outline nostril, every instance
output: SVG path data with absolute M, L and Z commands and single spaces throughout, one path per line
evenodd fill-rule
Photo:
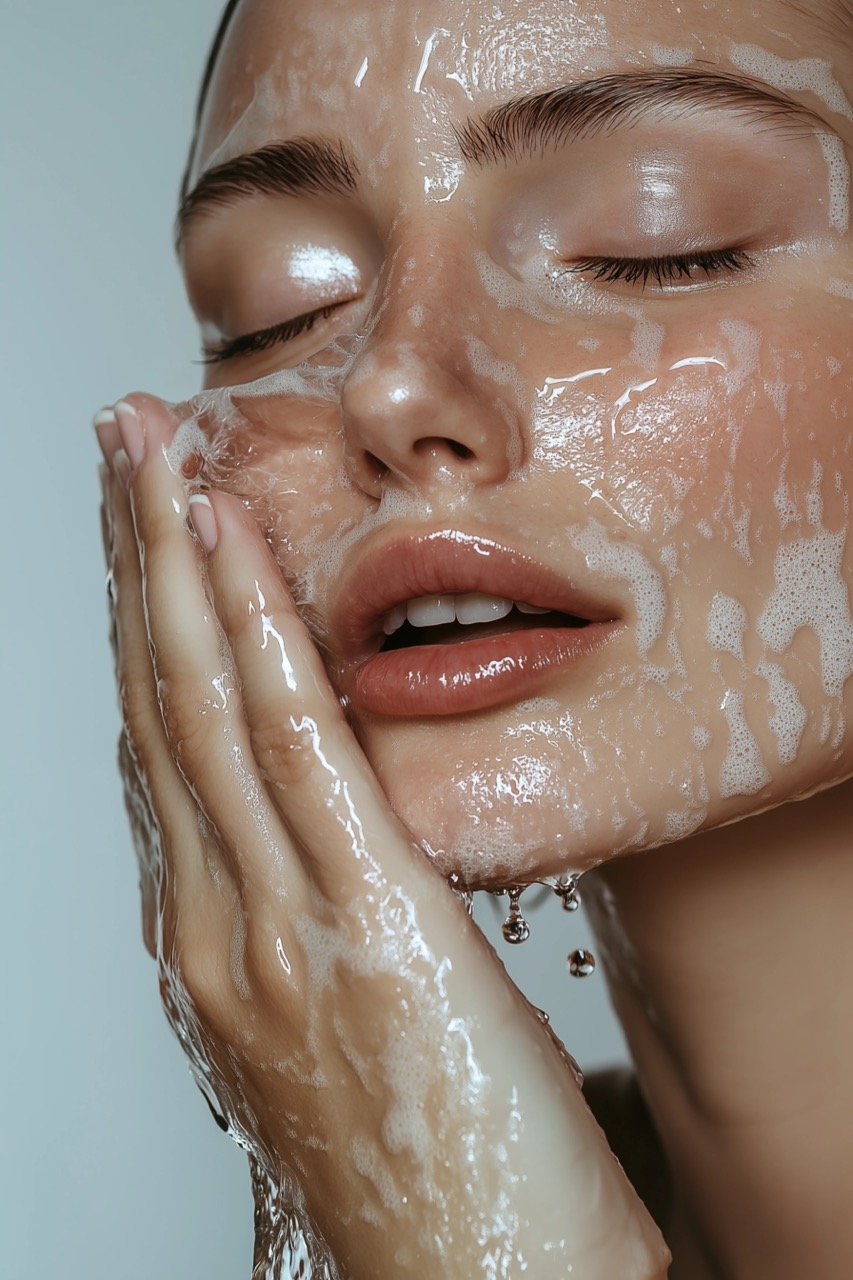
M 364 459 L 374 481 L 381 481 L 389 472 L 390 468 L 374 454 L 366 450 L 364 454 Z
M 460 442 L 449 438 L 424 438 L 416 442 L 413 447 L 413 452 L 419 455 L 435 455 L 447 450 L 457 458 L 463 460 L 468 460 L 474 457 L 473 451 Z

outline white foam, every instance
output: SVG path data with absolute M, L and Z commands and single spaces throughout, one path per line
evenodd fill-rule
M 737 360 L 736 366 L 730 368 L 726 381 L 728 390 L 733 394 L 739 392 L 748 380 L 757 372 L 759 365 L 760 335 L 759 330 L 747 321 L 731 319 L 725 319 L 720 322 L 720 330 L 729 343 Z
M 668 810 L 665 818 L 664 833 L 668 840 L 673 841 L 685 838 L 697 830 L 701 825 L 707 815 L 707 809 L 689 809 L 682 811 Z
M 781 764 L 792 764 L 796 759 L 800 743 L 808 718 L 806 710 L 800 699 L 795 685 L 786 678 L 781 667 L 774 663 L 762 662 L 756 669 L 759 676 L 767 681 L 774 713 L 769 718 L 770 727 L 776 739 L 778 757 Z
M 743 662 L 744 657 L 743 638 L 747 623 L 747 616 L 743 605 L 735 599 L 722 593 L 718 593 L 713 598 L 709 612 L 706 635 L 710 646 L 717 651 L 730 653 Z
M 828 696 L 840 697 L 847 679 L 853 674 L 853 627 L 848 588 L 842 576 L 842 557 L 848 531 L 843 528 L 834 533 L 822 528 L 812 536 L 797 538 L 777 549 L 774 567 L 775 587 L 757 623 L 757 631 L 772 652 L 782 653 L 788 650 L 800 628 L 813 629 L 819 641 L 823 686 Z
M 828 292 L 833 295 L 847 299 L 853 300 L 853 282 L 836 279 L 831 279 L 828 285 Z
M 524 284 L 502 268 L 485 251 L 477 251 L 474 256 L 474 263 L 484 291 L 500 310 L 516 310 L 544 323 L 555 325 L 563 319 L 559 311 L 553 306 L 549 306 L 532 292 L 529 285 Z
M 639 316 L 632 332 L 632 349 L 629 357 L 630 361 L 645 369 L 651 369 L 656 368 L 659 362 L 664 338 L 664 327 L 660 324 L 651 320 L 644 316 Z
M 652 59 L 656 66 L 685 66 L 695 61 L 695 51 L 688 46 L 668 46 L 653 44 L 648 48 Z
M 850 170 L 843 143 L 840 137 L 833 133 L 823 132 L 818 135 L 818 141 L 827 167 L 829 192 L 828 215 L 831 226 L 841 233 L 846 232 L 849 226 Z
M 398 1215 L 402 1208 L 402 1199 L 400 1191 L 392 1175 L 386 1158 L 381 1155 L 377 1145 L 358 1135 L 350 1142 L 349 1151 L 353 1166 L 360 1175 L 371 1183 L 383 1205 Z
M 797 508 L 791 496 L 786 477 L 784 471 L 773 494 L 773 501 L 776 508 L 781 527 L 784 528 L 796 521 L 798 517 Z
M 661 577 L 650 561 L 638 548 L 610 541 L 601 525 L 595 520 L 582 529 L 570 531 L 571 544 L 583 554 L 589 569 L 626 582 L 630 587 L 636 612 L 636 641 L 641 652 L 646 653 L 662 633 L 666 609 L 666 595 Z
M 729 56 L 733 65 L 747 74 L 765 81 L 777 89 L 790 92 L 811 92 L 831 111 L 853 122 L 853 109 L 839 81 L 834 77 L 831 64 L 828 60 L 817 58 L 784 59 L 754 44 L 731 43 Z
M 729 738 L 727 753 L 721 769 L 719 787 L 721 796 L 727 798 L 739 795 L 753 795 L 770 783 L 771 778 L 763 762 L 757 742 L 747 722 L 744 711 L 744 698 L 741 690 L 727 689 L 721 708 L 728 724 Z

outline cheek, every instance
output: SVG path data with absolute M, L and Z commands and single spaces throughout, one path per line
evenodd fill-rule
M 584 869 L 608 857 L 680 838 L 830 785 L 853 772 L 853 621 L 850 604 L 853 552 L 848 536 L 853 459 L 849 418 L 853 389 L 844 327 L 826 324 L 811 334 L 803 325 L 795 347 L 745 321 L 728 320 L 705 333 L 662 343 L 653 368 L 622 362 L 629 374 L 616 383 L 602 344 L 592 355 L 602 370 L 581 381 L 601 383 L 598 393 L 580 395 L 572 374 L 541 379 L 519 522 L 545 521 L 542 537 L 583 544 L 564 513 L 597 519 L 613 544 L 631 545 L 663 581 L 667 613 L 658 638 L 645 654 L 634 644 L 615 651 L 602 676 L 587 685 L 563 684 L 534 704 L 505 709 L 480 721 L 417 730 L 367 725 L 365 742 L 394 806 L 444 870 L 459 869 L 472 885 Z M 416 760 L 420 785 L 413 789 L 407 764 Z
M 188 436 L 183 451 L 190 454 L 187 471 L 244 501 L 267 539 L 299 605 L 306 607 L 306 620 L 313 626 L 317 607 L 335 570 L 333 550 L 342 546 L 364 510 L 345 474 L 340 413 L 335 405 L 276 394 L 246 397 L 244 388 L 216 392 L 215 410 L 203 400 L 193 430 L 204 434 Z

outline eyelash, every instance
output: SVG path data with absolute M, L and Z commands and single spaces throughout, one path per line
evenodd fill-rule
M 342 304 L 335 304 L 304 314 L 270 328 L 236 338 L 215 349 L 206 348 L 202 364 L 211 365 L 223 362 L 241 355 L 269 350 L 279 345 L 291 341 L 302 334 L 313 329 L 317 322 L 328 318 Z
M 722 272 L 735 272 L 747 269 L 753 265 L 753 258 L 745 251 L 740 249 L 703 250 L 692 254 L 642 258 L 589 257 L 565 266 L 562 273 L 583 274 L 589 273 L 594 281 L 608 283 L 622 281 L 631 284 L 639 284 L 643 290 L 651 279 L 660 287 L 682 280 L 694 280 L 694 272 L 703 272 L 706 277 Z
M 642 258 L 589 257 L 565 266 L 560 274 L 590 274 L 594 281 L 608 283 L 621 281 L 631 284 L 639 284 L 643 290 L 651 279 L 660 287 L 685 279 L 693 280 L 695 271 L 703 272 L 707 278 L 716 273 L 741 271 L 754 265 L 751 256 L 739 248 L 698 252 L 688 255 Z M 202 364 L 211 365 L 224 362 L 242 355 L 270 350 L 312 330 L 317 323 L 330 317 L 341 304 L 335 304 L 304 314 L 272 327 L 233 339 L 214 350 L 206 348 Z

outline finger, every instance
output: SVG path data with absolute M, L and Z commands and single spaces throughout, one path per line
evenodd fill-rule
M 128 799 L 131 823 L 145 881 L 151 882 L 151 868 L 161 862 L 157 844 L 162 844 L 171 855 L 170 884 L 175 893 L 189 892 L 197 897 L 211 883 L 199 853 L 200 842 L 197 807 L 172 759 L 163 725 L 148 642 L 142 598 L 142 578 L 128 498 L 117 476 L 105 477 L 104 495 L 111 550 L 110 570 L 112 586 L 117 675 L 124 730 L 120 763 Z M 149 812 L 143 812 L 143 802 L 150 797 Z M 150 922 L 146 922 L 146 939 L 150 934 Z
M 188 501 L 182 480 L 172 472 L 165 453 L 177 424 L 164 405 L 150 398 L 135 397 L 134 415 L 120 414 L 121 434 L 133 468 L 129 487 L 141 572 L 147 634 L 156 675 L 156 694 L 170 751 L 194 795 L 218 833 L 235 874 L 242 879 L 246 859 L 264 863 L 285 856 L 295 870 L 298 864 L 255 769 L 226 645 L 203 585 L 199 548 L 187 528 Z
M 273 802 L 307 856 L 309 869 L 322 879 L 326 893 L 337 887 L 346 897 L 356 879 L 412 876 L 412 841 L 392 811 L 341 710 L 318 653 L 296 611 L 279 568 L 253 520 L 233 497 L 219 493 L 212 495 L 210 508 L 193 507 L 195 521 L 206 524 L 211 597 L 235 660 L 253 755 L 267 781 Z M 381 849 L 382 867 L 375 857 Z

